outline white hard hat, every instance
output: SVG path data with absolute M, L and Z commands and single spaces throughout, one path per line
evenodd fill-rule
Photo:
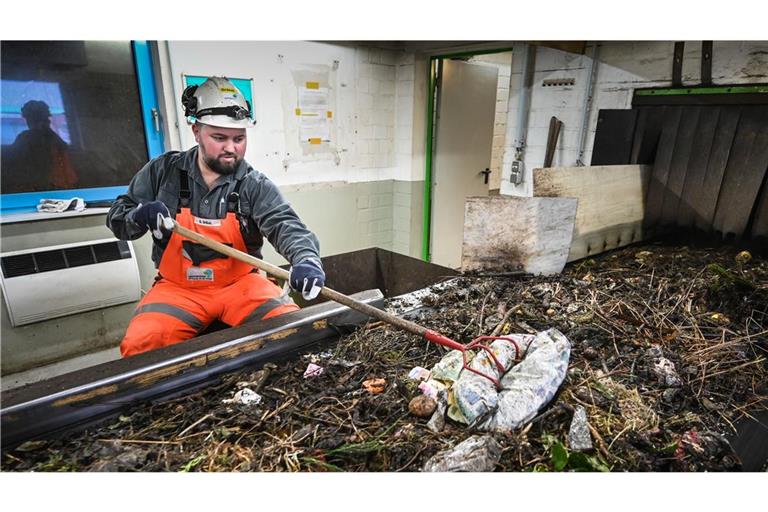
M 182 104 L 185 109 L 185 116 L 193 116 L 197 122 L 209 125 L 226 128 L 246 128 L 256 123 L 252 118 L 251 106 L 238 89 L 231 81 L 224 77 L 211 77 L 199 86 L 194 85 L 186 88 L 182 95 Z

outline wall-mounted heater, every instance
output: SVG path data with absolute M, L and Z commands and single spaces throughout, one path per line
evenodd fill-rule
M 2 291 L 11 322 L 14 327 L 120 304 L 138 301 L 141 292 L 139 271 L 134 251 L 130 242 L 113 239 L 104 239 L 4 253 L 0 254 L 2 273 Z

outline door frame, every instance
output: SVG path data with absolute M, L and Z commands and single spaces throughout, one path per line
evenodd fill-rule
M 422 259 L 427 262 L 431 261 L 430 244 L 431 240 L 432 190 L 433 185 L 432 174 L 433 162 L 436 150 L 436 133 L 437 119 L 439 115 L 440 84 L 442 76 L 442 65 L 445 59 L 512 52 L 514 48 L 506 47 L 505 48 L 468 51 L 430 56 L 428 63 L 427 100 L 426 153 L 425 164 L 424 194 L 422 249 Z

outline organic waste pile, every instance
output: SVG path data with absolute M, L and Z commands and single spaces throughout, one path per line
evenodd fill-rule
M 374 321 L 334 343 L 293 359 L 224 377 L 217 385 L 165 402 L 138 407 L 93 429 L 57 439 L 29 441 L 2 454 L 2 469 L 10 471 L 422 471 L 439 454 L 464 442 L 469 454 L 486 465 L 466 467 L 500 471 L 734 471 L 742 466 L 727 439 L 739 420 L 768 409 L 766 372 L 768 295 L 768 263 L 734 247 L 705 248 L 650 244 L 633 246 L 570 264 L 558 276 L 463 276 L 431 289 L 412 319 L 462 343 L 491 332 L 531 334 L 555 327 L 568 338 L 572 346 L 567 374 L 555 397 L 525 426 L 509 432 L 482 432 L 447 418 L 441 431 L 427 425 L 435 405 L 421 395 L 418 381 L 409 376 L 415 366 L 430 369 L 448 350 Z M 574 416 L 582 428 L 581 439 L 573 439 Z M 389 305 L 402 308 L 404 299 L 394 299 Z

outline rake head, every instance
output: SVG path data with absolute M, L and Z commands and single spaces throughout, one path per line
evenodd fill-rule
M 505 372 L 505 367 L 498 359 L 491 348 L 487 343 L 491 343 L 495 340 L 504 340 L 510 342 L 515 348 L 515 360 L 520 361 L 520 348 L 516 341 L 508 337 L 486 336 L 481 336 L 474 339 L 466 344 L 462 344 L 448 338 L 434 331 L 428 330 L 424 334 L 424 338 L 431 342 L 436 343 L 461 352 L 463 359 L 463 368 L 471 372 L 489 380 L 495 385 L 497 390 L 501 390 L 500 378 Z M 474 350 L 481 350 L 485 352 L 490 359 L 495 364 L 498 371 L 499 378 L 471 367 L 470 364 L 471 358 L 467 354 Z

